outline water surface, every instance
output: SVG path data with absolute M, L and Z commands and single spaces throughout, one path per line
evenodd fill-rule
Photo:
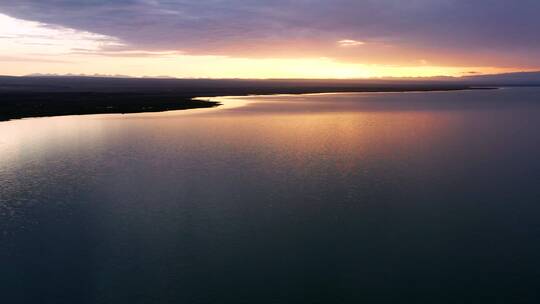
M 74 116 L 19 120 L 0 123 L 0 303 L 536 303 L 540 277 L 540 88 L 512 88 L 486 91 L 403 93 L 334 94 L 224 98 L 225 107 L 153 114 Z

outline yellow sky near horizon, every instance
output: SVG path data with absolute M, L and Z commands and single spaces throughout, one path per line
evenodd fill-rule
M 437 66 L 420 59 L 416 66 L 350 63 L 330 58 L 244 58 L 188 54 L 177 51 L 152 52 L 127 49 L 123 42 L 113 37 L 13 18 L 0 13 L 0 74 L 19 76 L 37 73 L 66 74 L 89 74 L 124 75 L 137 77 L 144 76 L 166 76 L 182 78 L 188 77 L 193 78 L 341 78 L 408 77 L 456 76 L 468 75 L 472 71 L 484 74 L 489 74 L 515 71 L 520 69 L 478 66 Z M 339 47 L 362 47 L 365 43 L 349 39 L 335 41 Z

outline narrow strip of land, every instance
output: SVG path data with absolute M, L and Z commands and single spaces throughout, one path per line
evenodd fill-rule
M 350 81 L 275 81 L 209 80 L 146 79 L 100 79 L 67 77 L 53 78 L 11 77 L 0 78 L 0 120 L 7 120 L 32 117 L 92 114 L 121 113 L 155 112 L 164 111 L 214 107 L 220 104 L 216 102 L 193 99 L 202 95 L 206 97 L 252 95 L 320 93 L 349 92 L 395 92 L 460 90 L 473 89 L 467 85 L 438 83 L 361 83 Z

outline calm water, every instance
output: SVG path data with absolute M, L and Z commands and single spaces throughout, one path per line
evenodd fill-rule
M 259 97 L 227 100 L 222 108 L 151 114 L 78 116 L 21 120 L 0 123 L 0 303 L 454 303 L 538 303 L 540 275 L 540 87 L 498 90 L 426 93 L 342 94 Z

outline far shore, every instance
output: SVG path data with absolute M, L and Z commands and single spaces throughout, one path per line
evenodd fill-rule
M 68 78 L 62 82 L 55 80 L 60 84 L 56 86 L 29 78 L 24 80 L 23 85 L 13 86 L 3 85 L 0 79 L 0 121 L 25 118 L 70 115 L 157 112 L 176 110 L 216 107 L 219 103 L 214 101 L 197 99 L 197 97 L 203 96 L 208 99 L 220 96 L 236 96 L 259 95 L 290 94 L 361 92 L 382 92 L 447 91 L 478 89 L 486 89 L 463 85 L 437 83 L 401 84 L 360 84 L 349 83 L 291 82 L 239 81 L 235 82 L 225 81 L 199 82 L 193 81 L 189 83 L 173 82 L 141 82 L 139 86 L 135 83 L 119 83 L 114 80 L 108 82 L 106 78 L 98 81 L 93 80 Z

